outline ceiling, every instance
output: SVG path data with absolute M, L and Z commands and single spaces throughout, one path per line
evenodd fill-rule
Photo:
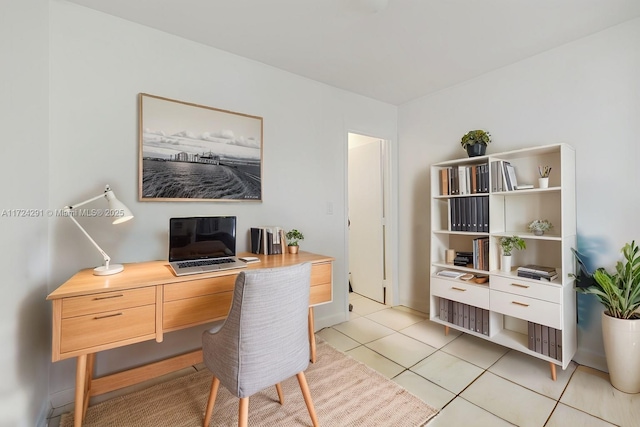
M 342 89 L 395 105 L 429 94 L 640 16 L 640 1 L 632 0 L 178 0 L 68 0 L 75 3 L 235 54 Z

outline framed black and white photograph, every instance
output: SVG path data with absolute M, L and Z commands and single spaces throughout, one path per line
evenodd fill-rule
M 144 201 L 262 201 L 263 118 L 141 93 L 139 99 L 139 200 Z

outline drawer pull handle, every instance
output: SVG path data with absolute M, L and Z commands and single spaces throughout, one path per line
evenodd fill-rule
M 453 290 L 462 291 L 466 291 L 467 289 L 456 287 L 452 287 L 451 289 Z
M 116 313 L 107 315 L 99 316 L 94 317 L 94 320 L 98 320 L 107 318 L 119 316 L 123 315 L 123 313 L 121 312 L 120 313 Z
M 525 288 L 526 289 L 530 287 L 528 285 L 524 285 L 515 283 L 511 283 L 511 285 L 517 287 L 521 288 Z
M 99 297 L 94 298 L 94 300 L 101 300 L 115 298 L 122 297 L 125 295 L 121 294 L 117 294 L 119 295 L 114 295 Z
M 527 307 L 530 305 L 528 304 L 515 301 L 512 301 L 512 304 L 515 304 L 520 306 Z

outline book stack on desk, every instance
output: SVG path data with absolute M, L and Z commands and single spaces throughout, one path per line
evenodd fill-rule
M 517 268 L 517 275 L 520 277 L 530 278 L 533 279 L 546 281 L 550 282 L 558 277 L 557 271 L 554 267 L 550 267 L 537 265 L 533 265 L 529 264 L 529 265 L 522 266 Z

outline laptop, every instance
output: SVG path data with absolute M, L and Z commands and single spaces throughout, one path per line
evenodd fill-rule
M 238 260 L 236 256 L 236 216 L 209 216 L 202 217 L 171 218 L 169 230 L 169 263 L 176 276 L 180 276 L 233 269 L 243 268 L 247 266 L 245 262 Z

